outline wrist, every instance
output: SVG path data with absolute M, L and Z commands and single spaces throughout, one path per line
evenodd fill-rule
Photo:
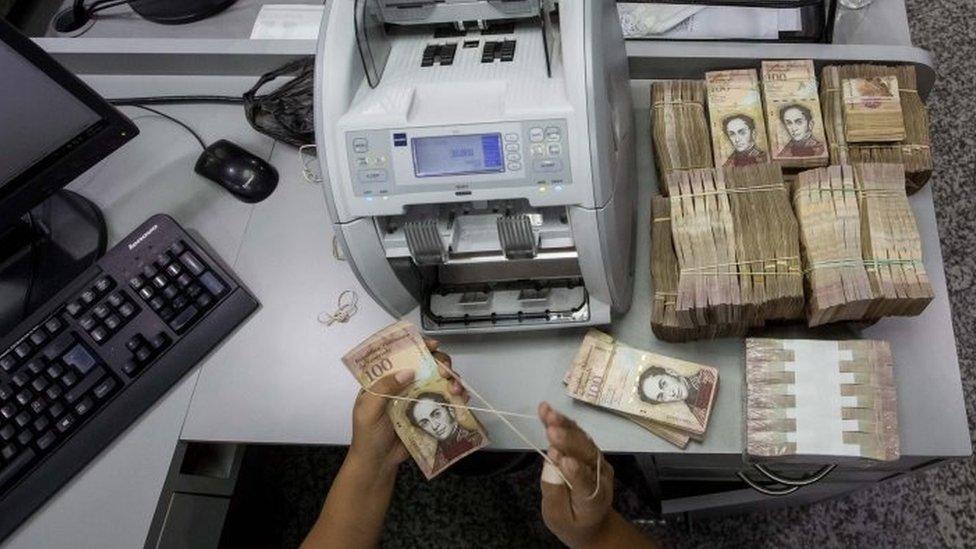
M 621 516 L 616 511 L 611 509 L 599 524 L 593 528 L 589 535 L 576 546 L 580 549 L 599 548 L 604 548 L 610 546 L 610 542 L 614 537 L 614 533 L 617 524 L 623 520 Z
M 398 464 L 391 464 L 382 459 L 377 458 L 371 453 L 362 451 L 353 445 L 349 450 L 341 468 L 347 470 L 351 477 L 368 480 L 370 484 L 377 485 L 394 484 L 398 470 Z

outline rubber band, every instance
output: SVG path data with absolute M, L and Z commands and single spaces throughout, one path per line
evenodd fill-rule
M 662 217 L 658 218 L 654 218 L 652 221 L 655 223 L 662 222 L 667 222 L 671 221 L 671 217 Z
M 340 294 L 337 300 L 337 309 L 331 313 L 324 311 L 318 314 L 318 321 L 327 326 L 331 326 L 336 323 L 347 323 L 358 311 L 358 294 L 353 290 L 346 289 Z
M 494 410 L 495 409 L 477 407 L 461 404 L 448 403 L 439 403 L 445 407 L 490 413 L 532 419 L 537 418 L 534 415 Z M 376 392 L 368 388 L 362 388 L 363 391 L 371 395 L 385 399 L 419 403 L 423 401 L 419 399 L 394 395 L 389 395 Z
M 595 499 L 599 492 L 601 485 L 601 466 L 603 459 L 602 453 L 597 449 L 596 477 L 595 487 L 593 493 L 585 498 L 588 501 Z
M 704 110 L 704 103 L 697 101 L 693 101 L 678 100 L 674 101 L 660 101 L 652 103 L 651 108 L 662 108 L 673 105 L 677 106 L 692 105 L 696 106 Z
M 874 267 L 876 269 L 881 266 L 891 266 L 898 265 L 907 266 L 924 269 L 924 265 L 920 260 L 914 259 L 861 259 L 847 258 L 849 259 L 828 260 L 815 262 L 804 269 L 804 273 L 808 274 L 813 271 L 822 268 L 856 267 L 857 266 Z
M 673 195 L 669 198 L 676 199 L 689 198 L 691 197 L 730 194 L 745 194 L 755 192 L 788 191 L 785 185 L 773 184 L 743 188 L 733 188 L 693 193 L 682 193 Z

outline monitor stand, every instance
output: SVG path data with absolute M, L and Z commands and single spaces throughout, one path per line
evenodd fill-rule
M 89 200 L 74 192 L 61 190 L 33 209 L 30 216 L 25 216 L 21 222 L 6 229 L 0 229 L 0 337 L 5 334 L 89 267 L 105 253 L 107 238 L 106 224 L 99 208 Z

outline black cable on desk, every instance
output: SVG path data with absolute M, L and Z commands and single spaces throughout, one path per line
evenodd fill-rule
M 206 143 L 203 139 L 195 130 L 185 123 L 174 117 L 165 113 L 147 106 L 133 103 L 134 104 L 124 105 L 139 108 L 154 113 L 171 121 L 179 125 L 188 131 L 199 143 L 205 151 L 207 147 Z
M 114 105 L 119 106 L 158 105 L 167 104 L 204 104 L 208 103 L 225 104 L 243 104 L 244 100 L 242 96 L 206 95 L 174 95 L 172 96 L 159 96 L 141 97 L 119 98 L 109 99 L 108 102 Z

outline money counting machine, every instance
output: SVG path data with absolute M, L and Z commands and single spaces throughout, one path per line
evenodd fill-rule
M 329 167 L 325 195 L 338 243 L 363 286 L 393 316 L 413 318 L 427 332 L 479 332 L 604 324 L 629 308 L 632 297 L 636 203 L 635 146 L 627 59 L 615 3 L 601 0 L 360 0 L 331 3 L 319 42 L 316 88 L 316 134 L 322 165 Z

